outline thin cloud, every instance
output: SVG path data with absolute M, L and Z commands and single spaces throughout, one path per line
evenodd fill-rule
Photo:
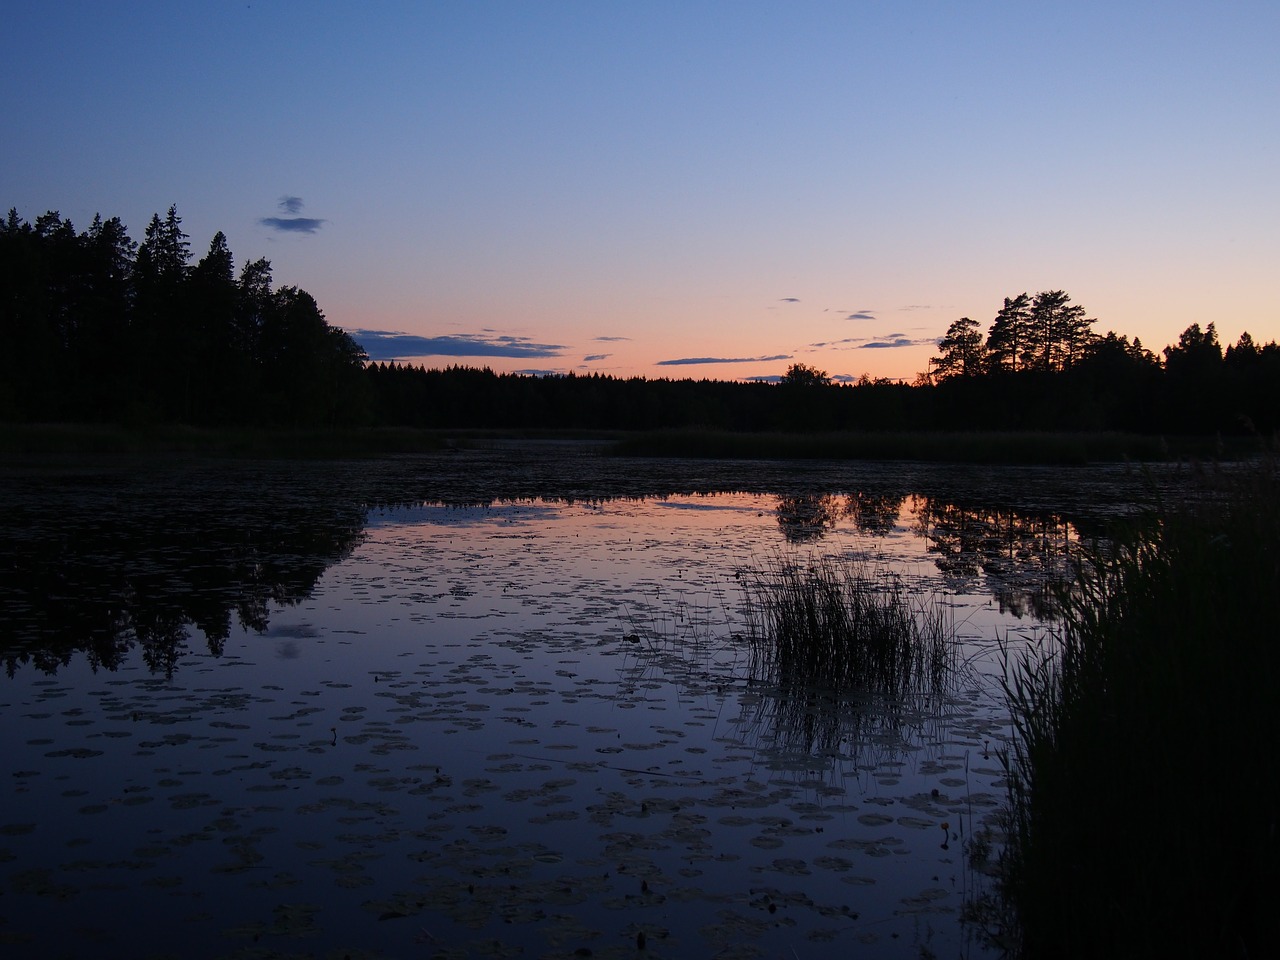
M 896 332 L 873 338 L 847 338 L 839 340 L 809 344 L 810 348 L 815 349 L 833 348 L 838 349 L 882 349 L 926 345 L 935 346 L 938 338 L 912 338 L 902 333 Z
M 630 342 L 631 338 L 620 336 L 600 336 L 593 338 L 593 342 Z
M 291 232 L 313 234 L 319 230 L 326 221 L 322 219 L 299 217 L 289 218 L 269 217 L 258 220 L 260 225 L 282 232 Z
M 873 320 L 877 319 L 874 313 L 868 310 L 861 310 L 848 314 L 846 318 L 848 320 L 860 321 L 863 320 Z
M 608 359 L 612 354 L 593 354 L 591 355 L 584 356 L 583 361 L 584 363 L 602 361 Z
M 534 343 L 525 338 L 507 336 L 485 337 L 473 335 L 426 337 L 394 332 L 373 330 L 353 330 L 350 334 L 365 350 L 370 360 L 395 360 L 410 357 L 440 356 L 455 357 L 555 358 L 563 356 L 564 345 Z
M 783 297 L 785 298 L 780 298 L 780 302 L 791 303 L 797 303 L 801 302 L 800 298 L 794 297 Z
M 259 224 L 275 231 L 296 233 L 315 234 L 327 220 L 296 216 L 304 205 L 303 200 L 295 196 L 287 195 L 280 198 L 277 204 L 280 211 L 289 215 L 259 218 Z
M 792 359 L 791 355 L 775 355 L 773 356 L 729 358 L 717 357 L 683 358 L 657 361 L 657 365 L 687 365 L 743 363 L 756 362 L 771 362 Z
M 915 340 L 904 337 L 892 337 L 881 340 L 867 342 L 861 345 L 861 349 L 889 349 L 914 346 L 926 344 L 934 344 L 935 340 Z

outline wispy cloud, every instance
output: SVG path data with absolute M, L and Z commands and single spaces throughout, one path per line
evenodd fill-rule
M 791 355 L 775 355 L 773 356 L 745 357 L 729 358 L 717 357 L 682 358 L 657 361 L 657 365 L 687 365 L 743 363 L 756 362 L 771 362 L 792 359 Z
M 606 360 L 612 355 L 610 354 L 592 354 L 583 357 L 583 362 L 594 362 Z
M 794 297 L 783 297 L 785 298 L 780 298 L 780 302 L 791 303 L 797 303 L 801 302 L 800 298 Z
M 629 342 L 632 338 L 620 336 L 600 336 L 593 338 L 593 342 Z
M 291 232 L 311 234 L 316 233 L 326 221 L 321 219 L 299 217 L 291 218 L 270 217 L 262 218 L 258 221 L 261 225 L 282 232 Z
M 858 310 L 858 311 L 848 314 L 846 318 L 848 320 L 860 321 L 865 320 L 873 320 L 877 319 L 875 314 L 869 310 Z
M 910 337 L 903 333 L 896 332 L 875 337 L 844 338 L 839 340 L 815 343 L 808 345 L 813 349 L 833 348 L 838 349 L 883 349 L 925 345 L 934 346 L 937 342 L 937 337 L 915 338 Z
M 287 216 L 264 217 L 259 219 L 259 224 L 279 232 L 286 232 L 312 234 L 318 231 L 326 221 L 322 219 L 295 216 L 304 206 L 302 199 L 295 196 L 283 196 L 277 203 L 278 209 Z
M 898 335 L 892 335 L 879 340 L 873 340 L 860 345 L 860 349 L 889 349 L 922 345 L 936 345 L 936 339 L 914 339 Z
M 564 345 L 534 343 L 527 338 L 508 336 L 486 336 L 472 335 L 425 337 L 396 332 L 372 330 L 351 330 L 350 334 L 365 350 L 371 360 L 393 360 L 411 357 L 439 356 L 460 357 L 552 358 L 563 356 Z

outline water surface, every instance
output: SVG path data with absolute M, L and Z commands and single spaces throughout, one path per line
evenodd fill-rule
M 996 823 L 1003 787 L 998 751 L 1009 729 L 996 686 L 1000 640 L 1035 642 L 1051 609 L 1047 588 L 1073 546 L 1143 499 L 1150 480 L 1116 467 L 1062 471 L 842 464 L 779 465 L 605 460 L 589 449 L 521 446 L 355 464 L 102 465 L 4 475 L 1 640 L 9 677 L 0 681 L 0 746 L 7 775 L 0 824 L 0 942 L 9 956 L 635 956 L 765 957 L 983 955 L 989 950 L 961 912 L 989 883 L 965 854 Z M 779 690 L 764 681 L 743 634 L 741 574 L 769 560 L 858 558 L 874 576 L 905 579 L 913 595 L 941 598 L 957 633 L 957 668 L 947 689 L 893 700 L 868 691 Z

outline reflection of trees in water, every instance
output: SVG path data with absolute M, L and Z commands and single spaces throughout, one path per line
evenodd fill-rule
M 833 529 L 844 514 L 844 504 L 839 496 L 828 493 L 803 495 L 780 496 L 775 511 L 778 523 L 786 539 L 792 543 L 805 543 L 820 539 Z
M 359 540 L 369 505 L 491 505 L 510 502 L 596 503 L 735 491 L 777 497 L 776 519 L 784 536 L 792 543 L 814 543 L 845 522 L 873 538 L 902 534 L 904 510 L 913 516 L 910 528 L 929 539 L 940 568 L 957 578 L 983 576 L 1005 608 L 1046 615 L 1048 587 L 1081 520 L 1073 516 L 1074 527 L 1055 514 L 955 506 L 953 497 L 910 496 L 920 471 L 934 488 L 959 489 L 951 476 L 914 467 L 911 478 L 881 471 L 869 485 L 846 485 L 847 464 L 819 479 L 787 469 L 742 471 L 740 464 L 712 461 L 672 465 L 656 460 L 615 460 L 581 449 L 532 446 L 336 464 L 278 464 L 158 467 L 148 476 L 121 470 L 67 477 L 0 475 L 0 653 L 10 665 L 30 661 L 52 671 L 82 650 L 94 666 L 113 667 L 136 648 L 155 670 L 173 670 L 191 630 L 202 633 L 216 653 L 237 622 L 251 630 L 265 630 L 271 603 L 295 603 L 308 596 L 326 566 L 342 559 Z M 1010 481 L 992 495 L 1011 503 Z M 1055 487 L 1036 493 L 1040 502 L 1053 502 Z
M 185 651 L 192 627 L 204 635 L 211 653 L 219 654 L 236 620 L 248 630 L 266 630 L 270 604 L 293 604 L 308 597 L 325 568 L 347 556 L 361 538 L 366 513 L 359 502 L 325 490 L 322 484 L 276 483 L 255 474 L 220 473 L 190 478 L 66 483 L 56 496 L 21 498 L 5 511 L 4 529 L 17 533 L 0 545 L 0 564 L 10 572 L 0 590 L 0 644 L 10 676 L 23 661 L 51 673 L 82 651 L 93 668 L 115 669 L 134 648 L 151 670 L 171 674 Z
M 1049 511 L 1021 512 L 1012 509 L 965 506 L 930 497 L 914 497 L 913 502 L 913 531 L 927 541 L 927 548 L 942 573 L 958 579 L 985 577 L 1002 610 L 1021 616 L 1030 613 L 1044 620 L 1056 616 L 1054 585 L 1062 581 L 1080 536 L 1074 526 L 1061 515 Z
M 862 491 L 849 494 L 846 504 L 846 513 L 853 521 L 858 530 L 869 535 L 881 537 L 886 536 L 896 527 L 906 495 L 902 493 L 873 493 Z
M 858 492 L 847 494 L 819 493 L 779 496 L 775 511 L 780 528 L 788 541 L 794 543 L 805 543 L 820 539 L 836 527 L 841 519 L 851 519 L 859 531 L 874 536 L 884 536 L 892 532 L 897 523 L 901 507 L 906 499 L 906 494 Z
M 820 493 L 779 495 L 775 515 L 785 539 L 792 544 L 814 543 L 836 529 L 842 520 L 850 520 L 859 532 L 874 537 L 887 537 L 895 531 L 905 506 L 911 519 L 909 531 L 924 541 L 939 570 L 954 582 L 983 578 L 1005 613 L 1049 619 L 1057 615 L 1052 586 L 1061 579 L 1080 534 L 1073 523 L 1051 511 L 1020 511 L 1010 508 L 963 505 L 944 498 L 893 492 L 856 491 L 848 494 Z

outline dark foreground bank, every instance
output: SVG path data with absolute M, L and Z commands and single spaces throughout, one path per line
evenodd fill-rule
M 1280 938 L 1280 915 L 1274 908 L 1280 885 L 1280 775 L 1273 755 L 1279 732 L 1275 598 L 1280 595 L 1280 478 L 1274 457 L 1243 469 L 1208 474 L 1194 497 L 1167 505 L 1111 552 L 1096 552 L 1082 565 L 1068 593 L 1060 651 L 1052 658 L 1024 658 L 1012 675 L 1009 692 L 1018 739 L 1008 760 L 1011 808 L 1003 887 L 1015 954 L 1026 957 L 1258 957 L 1271 954 Z
M 623 431 L 543 430 L 499 431 L 472 429 L 446 430 L 399 427 L 260 428 L 236 427 L 211 428 L 168 424 L 133 426 L 106 424 L 51 423 L 47 424 L 0 424 L 0 456 L 12 458 L 102 456 L 186 456 L 341 459 L 442 451 L 462 447 L 480 447 L 512 441 L 558 442 L 593 445 L 605 455 L 666 458 L 786 460 L 888 460 L 1004 464 L 1072 464 L 1122 462 L 1164 462 L 1191 459 L 1238 459 L 1256 455 L 1261 444 L 1256 438 L 1164 437 L 1117 433 L 992 432 L 916 432 L 754 433 L 709 430 Z

